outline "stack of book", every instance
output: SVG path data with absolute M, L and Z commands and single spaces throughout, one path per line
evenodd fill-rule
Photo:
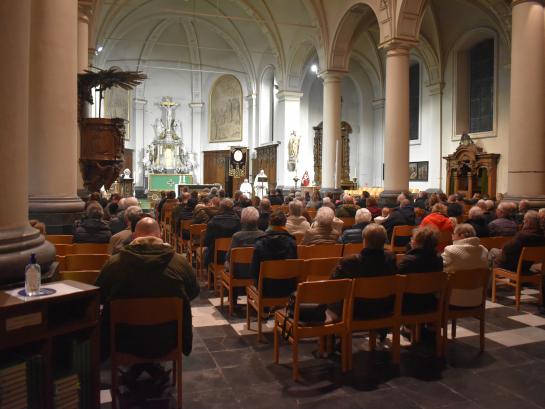
M 54 407 L 57 409 L 71 409 L 79 407 L 79 381 L 77 373 L 57 378 L 54 382 Z
M 0 369 L 0 407 L 4 409 L 25 409 L 28 407 L 27 396 L 27 368 L 25 362 L 19 362 L 4 367 Z

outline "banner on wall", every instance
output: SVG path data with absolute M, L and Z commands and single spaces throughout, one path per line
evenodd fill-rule
M 246 176 L 247 156 L 247 147 L 231 147 L 230 150 L 229 173 L 229 176 L 238 177 L 238 178 Z

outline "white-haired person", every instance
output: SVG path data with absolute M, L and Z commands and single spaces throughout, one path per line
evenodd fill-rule
M 484 212 L 480 206 L 474 206 L 470 208 L 468 214 L 468 218 L 465 223 L 470 225 L 474 228 L 477 237 L 488 237 L 489 235 L 488 224 L 484 216 Z
M 366 208 L 358 209 L 355 215 L 355 224 L 349 228 L 344 231 L 338 241 L 344 244 L 351 243 L 362 243 L 363 241 L 362 231 L 372 222 L 372 215 L 370 211 Z
M 226 273 L 230 273 L 229 270 L 230 256 L 232 248 L 247 247 L 253 247 L 257 239 L 266 233 L 259 229 L 258 228 L 259 211 L 254 207 L 247 207 L 242 209 L 241 214 L 241 230 L 233 234 L 230 249 L 226 255 L 225 268 Z M 237 264 L 236 268 L 232 275 L 236 278 L 251 278 L 249 269 L 251 264 Z M 234 299 L 229 301 L 235 308 L 237 305 L 237 298 L 244 293 L 244 288 L 235 287 L 234 295 Z
M 134 197 L 126 197 L 128 198 L 123 198 L 118 202 L 118 206 L 117 213 L 111 217 L 109 224 L 110 230 L 111 228 L 112 236 L 116 234 L 127 228 L 127 224 L 124 216 L 125 210 L 132 206 L 139 206 L 138 200 Z
M 286 230 L 292 235 L 296 236 L 305 234 L 308 229 L 310 228 L 310 224 L 307 219 L 303 214 L 303 203 L 298 200 L 292 200 L 289 205 L 289 215 L 287 218 L 286 226 Z
M 332 209 L 324 205 L 318 211 L 314 222 L 306 232 L 301 244 L 307 245 L 312 244 L 333 244 L 337 242 L 340 235 L 339 231 L 334 227 L 333 223 L 335 216 Z
M 517 224 L 514 219 L 515 216 L 516 206 L 513 202 L 501 202 L 498 206 L 496 210 L 497 218 L 489 223 L 488 225 L 490 236 L 514 236 L 518 231 Z

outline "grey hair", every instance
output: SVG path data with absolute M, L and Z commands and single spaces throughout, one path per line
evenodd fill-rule
M 347 204 L 354 204 L 354 198 L 351 196 L 347 194 L 345 194 L 343 198 L 343 202 Z
M 127 209 L 132 206 L 138 206 L 138 200 L 134 197 L 129 197 L 125 198 L 124 204 L 126 210 Z
M 221 200 L 220 205 L 220 209 L 223 210 L 229 210 L 233 209 L 234 204 L 232 200 L 227 198 L 225 198 Z
M 485 201 L 487 210 L 492 210 L 494 207 L 494 201 L 493 201 L 490 199 L 489 199 Z
M 483 210 L 483 211 L 487 210 L 487 205 L 486 200 L 482 199 L 480 199 L 476 204 L 476 206 Z
M 523 222 L 524 227 L 534 229 L 540 229 L 540 219 L 539 214 L 537 211 L 533 210 L 529 210 L 525 213 L 524 217 Z
M 104 215 L 102 207 L 97 203 L 98 204 L 91 204 L 87 209 L 87 216 L 90 218 L 97 219 L 101 219 Z
M 507 202 L 503 201 L 499 203 L 498 208 L 505 216 L 507 216 L 511 215 L 514 209 L 514 205 L 516 209 L 516 205 L 512 202 Z
M 143 214 L 143 210 L 138 206 L 131 206 L 126 209 L 126 210 L 124 214 L 125 220 L 128 222 L 130 222 L 134 225 L 139 221 Z
M 365 208 L 361 208 L 356 211 L 355 217 L 355 221 L 358 225 L 358 223 L 367 222 L 367 223 L 371 221 L 372 217 L 372 215 L 369 210 Z
M 464 224 L 460 224 L 455 227 L 454 232 L 455 235 L 466 238 L 472 237 L 476 237 L 476 232 L 473 226 L 469 224 L 465 223 Z
M 468 213 L 468 219 L 477 219 L 482 217 L 484 212 L 482 208 L 477 206 L 472 206 L 474 207 L 471 207 Z
M 243 209 L 241 213 L 241 224 L 246 225 L 252 225 L 257 224 L 258 218 L 259 218 L 259 214 L 258 210 L 254 207 L 250 206 Z
M 293 200 L 295 201 L 291 201 L 289 205 L 289 211 L 290 215 L 292 215 L 298 217 L 302 215 L 302 210 L 303 206 L 301 202 L 298 200 Z
M 328 226 L 332 224 L 334 217 L 334 213 L 332 209 L 331 208 L 322 206 L 317 212 L 315 220 L 316 220 L 317 224 L 322 225 Z
M 362 233 L 362 236 L 365 243 L 365 248 L 378 249 L 383 249 L 385 244 L 387 240 L 387 234 L 386 230 L 382 225 L 373 223 L 365 227 Z

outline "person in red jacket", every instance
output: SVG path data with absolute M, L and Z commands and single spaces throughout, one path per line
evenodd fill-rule
M 421 226 L 428 226 L 432 225 L 438 229 L 440 233 L 444 233 L 444 236 L 450 235 L 451 236 L 454 230 L 454 226 L 450 219 L 447 216 L 447 207 L 441 203 L 436 203 L 432 208 L 432 212 L 421 221 Z M 448 243 L 441 243 L 441 239 L 438 248 L 438 252 L 442 252 Z

